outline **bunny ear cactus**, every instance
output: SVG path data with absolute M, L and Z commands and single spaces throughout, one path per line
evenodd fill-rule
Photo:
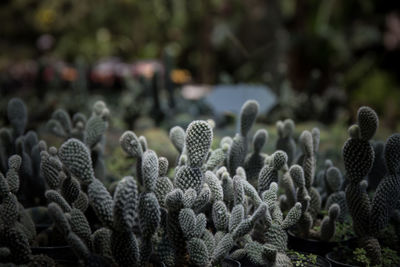
M 9 186 L 10 191 L 14 194 L 17 194 L 19 187 L 20 184 L 19 177 L 18 173 L 20 168 L 22 159 L 19 155 L 12 155 L 8 160 L 8 164 L 9 168 L 6 174 L 6 179 Z
M 303 131 L 300 137 L 300 146 L 302 150 L 303 154 L 303 160 L 302 164 L 304 172 L 305 184 L 310 197 L 310 207 L 309 211 L 311 215 L 315 220 L 321 208 L 321 197 L 317 189 L 312 186 L 314 180 L 316 165 L 316 160 L 315 155 L 318 149 L 319 143 L 319 130 L 316 128 L 314 128 L 311 133 L 308 131 Z
M 211 203 L 214 203 L 216 201 L 223 200 L 224 196 L 223 192 L 223 188 L 219 180 L 213 172 L 209 171 L 208 170 L 205 174 L 205 182 L 208 186 L 210 190 L 211 194 L 211 200 L 210 198 Z
M 368 190 L 376 190 L 376 189 L 382 178 L 383 177 L 387 175 L 387 169 L 386 165 L 384 152 L 385 148 L 385 143 L 382 141 L 374 141 L 373 144 L 374 152 L 375 156 L 373 165 L 371 170 L 369 174 L 368 175 Z
M 329 208 L 328 212 L 328 216 L 325 216 L 321 223 L 320 234 L 320 239 L 327 242 L 334 236 L 335 232 L 335 222 L 338 218 L 340 213 L 340 207 L 338 204 L 334 203 Z
M 18 221 L 21 214 L 22 205 L 19 204 L 15 195 L 9 192 L 9 193 L 5 195 L 5 190 L 8 190 L 5 179 L 1 174 L 0 179 L 1 188 L 2 192 L 0 210 L 0 247 L 4 247 L 8 249 L 9 253 L 0 259 L 9 262 L 13 262 L 19 264 L 27 263 L 30 261 L 31 251 L 29 243 L 29 231 L 22 225 Z M 34 232 L 32 236 L 36 236 Z
M 398 206 L 400 199 L 400 134 L 394 134 L 388 138 L 385 147 L 385 152 L 384 152 L 388 173 L 383 179 L 378 186 L 372 203 L 371 214 L 371 220 L 370 224 L 372 233 L 377 234 L 388 225 L 391 214 Z
M 13 98 L 8 102 L 7 111 L 7 116 L 13 128 L 15 137 L 22 136 L 25 131 L 26 126 L 27 122 L 27 109 L 25 104 L 21 99 L 17 98 Z
M 310 203 L 311 199 L 307 190 L 304 175 L 303 169 L 298 165 L 293 165 L 289 171 L 292 178 L 297 188 L 297 200 L 301 205 L 301 216 L 298 222 L 297 226 L 302 236 L 308 236 L 313 223 L 313 219 L 309 211 Z
M 257 102 L 253 100 L 247 100 L 243 105 L 240 113 L 239 126 L 240 130 L 238 134 L 236 134 L 230 147 L 228 154 L 228 158 L 227 162 L 229 173 L 234 176 L 236 170 L 238 166 L 243 166 L 247 152 L 247 136 L 251 128 L 255 122 L 258 113 L 259 107 Z
M 120 138 L 120 143 L 121 147 L 128 156 L 132 157 L 137 159 L 136 166 L 136 173 L 139 184 L 142 185 L 143 181 L 142 180 L 142 159 L 144 151 L 143 150 L 139 140 L 135 133 L 131 131 L 127 131 L 123 133 L 123 134 Z
M 287 165 L 286 165 L 281 169 L 283 170 L 282 177 L 280 183 L 285 192 L 284 194 L 280 196 L 281 207 L 283 210 L 287 210 L 295 204 L 297 200 L 296 191 L 296 189 Z
M 223 200 L 229 208 L 233 205 L 234 201 L 234 200 L 233 179 L 232 179 L 227 171 L 225 171 L 222 175 L 221 180 L 221 184 L 223 191 Z
M 185 190 L 191 188 L 195 189 L 197 193 L 200 193 L 204 180 L 204 176 L 203 172 L 201 168 L 205 160 L 211 145 L 212 140 L 213 136 L 212 130 L 209 124 L 205 121 L 193 121 L 188 127 L 187 132 L 186 130 L 185 144 L 188 160 L 188 165 L 180 167 L 176 174 L 175 181 L 175 186 L 180 189 Z
M 210 155 L 205 165 L 205 169 L 208 170 L 213 170 L 221 166 L 224 162 L 226 158 L 227 152 L 229 148 L 225 146 L 224 148 L 219 148 L 211 151 Z
M 58 109 L 52 113 L 51 118 L 47 123 L 47 127 L 50 132 L 55 135 L 62 138 L 66 138 L 71 134 L 72 128 L 72 124 L 71 119 L 68 113 L 63 109 Z
M 193 121 L 188 127 L 186 132 L 185 143 L 186 148 L 189 162 L 189 166 L 196 167 L 201 167 L 205 160 L 208 152 L 211 146 L 212 138 L 213 140 L 213 135 L 212 130 L 209 124 L 205 121 Z
M 102 182 L 95 178 L 88 186 L 88 196 L 91 207 L 93 208 L 97 216 L 104 225 L 112 229 L 113 223 L 113 202 L 112 198 L 110 194 L 105 187 Z
M 346 198 L 349 210 L 353 220 L 353 227 L 355 232 L 360 239 L 361 245 L 366 249 L 367 255 L 372 261 L 373 264 L 380 264 L 381 259 L 379 242 L 372 235 L 370 224 L 371 218 L 375 216 L 371 211 L 371 205 L 370 200 L 366 191 L 366 187 L 361 185 L 362 180 L 367 176 L 371 169 L 374 159 L 374 151 L 372 146 L 369 141 L 374 135 L 378 126 L 378 117 L 374 110 L 368 107 L 362 107 L 358 110 L 357 119 L 357 124 L 350 127 L 349 132 L 350 137 L 344 145 L 342 153 L 349 183 L 346 189 Z
M 156 231 L 159 226 L 161 220 L 161 216 L 160 207 L 158 203 L 157 199 L 154 193 L 145 193 L 140 196 L 139 201 L 139 219 L 140 227 L 142 235 L 142 242 L 140 248 L 141 253 L 140 254 L 140 262 L 143 263 L 147 262 L 153 249 L 151 241 L 151 237 Z
M 271 183 L 274 182 L 278 182 L 278 177 L 279 179 L 278 173 L 283 167 L 287 165 L 287 158 L 288 160 L 286 153 L 282 151 L 276 151 L 272 156 L 272 160 L 271 165 L 264 165 L 259 174 L 258 181 L 258 191 L 261 193 L 269 188 Z
M 332 192 L 327 199 L 325 205 L 325 209 L 329 209 L 329 208 L 333 203 L 337 203 L 339 205 L 340 209 L 340 214 L 338 219 L 341 223 L 342 222 L 346 219 L 346 216 L 348 211 L 346 199 L 345 192 L 340 190 L 343 180 L 342 175 L 339 169 L 335 167 L 331 166 L 327 171 L 326 176 L 326 182 L 327 186 L 330 190 Z
M 259 129 L 255 134 L 253 138 L 253 153 L 246 158 L 245 165 L 246 174 L 249 181 L 256 181 L 261 170 L 264 165 L 265 157 L 261 152 L 263 147 L 268 140 L 268 132 L 263 129 Z
M 249 240 L 245 246 L 244 251 L 235 251 L 233 256 L 237 256 L 241 257 L 246 256 L 254 263 L 269 266 L 281 266 L 280 264 L 284 264 L 283 266 L 291 266 L 290 259 L 285 254 L 288 239 L 286 230 L 295 225 L 300 219 L 302 215 L 302 207 L 301 203 L 297 203 L 290 209 L 285 218 L 283 216 L 277 201 L 277 194 L 278 188 L 276 183 L 271 183 L 270 188 L 263 193 L 263 199 L 266 204 L 265 207 L 268 207 L 266 211 L 262 216 L 258 224 L 256 224 L 252 236 L 255 241 Z
M 115 229 L 120 229 L 125 231 L 129 231 L 133 228 L 136 217 L 137 219 L 138 195 L 138 191 L 135 179 L 131 176 L 127 176 L 122 179 L 118 184 L 114 194 L 113 210 L 114 226 Z
M 151 150 L 147 150 L 143 155 L 142 162 L 142 175 L 144 187 L 145 192 L 153 192 L 155 187 L 156 183 L 159 173 L 159 165 L 158 158 L 155 152 Z
M 72 138 L 63 143 L 59 150 L 58 154 L 61 161 L 71 173 L 75 177 L 80 180 L 81 183 L 87 185 L 91 183 L 94 179 L 94 170 L 93 172 L 91 157 L 89 149 L 82 142 L 77 139 Z
M 297 203 L 290 209 L 285 218 L 284 218 L 281 210 L 278 203 L 277 199 L 278 199 L 277 195 L 278 187 L 276 183 L 271 183 L 270 188 L 263 193 L 263 201 L 267 204 L 268 208 L 267 213 L 263 217 L 262 224 L 257 226 L 256 230 L 253 234 L 254 239 L 264 243 L 272 244 L 278 251 L 285 252 L 286 248 L 287 241 L 287 237 L 286 230 L 295 225 L 299 220 L 302 215 L 302 205 L 299 203 Z M 260 237 L 260 233 L 262 233 L 262 238 Z
M 358 116 L 358 121 L 363 123 L 359 125 L 354 125 L 349 128 L 350 137 L 346 142 L 343 148 L 343 153 L 344 163 L 348 178 L 350 182 L 346 189 L 346 197 L 350 212 L 353 218 L 353 223 L 354 229 L 357 235 L 362 236 L 369 234 L 370 201 L 366 192 L 362 188 L 360 184 L 361 180 L 370 172 L 374 158 L 374 151 L 369 141 L 368 137 L 372 137 L 371 133 L 375 133 L 378 125 L 376 113 L 371 109 L 367 107 L 363 107 L 359 109 Z M 373 118 L 368 122 L 367 123 L 368 118 Z M 359 128 L 363 124 L 364 129 Z M 361 137 L 361 132 L 363 132 L 363 137 Z M 365 129 L 366 127 L 370 129 Z
M 143 151 L 146 151 L 148 148 L 147 140 L 145 136 L 140 136 L 139 139 L 139 141 Z
M 124 232 L 113 231 L 111 235 L 111 246 L 112 254 L 115 260 L 119 266 L 138 266 L 139 258 L 139 246 L 136 238 L 132 231 Z
M 127 131 L 123 133 L 123 134 L 120 138 L 120 144 L 123 150 L 130 156 L 136 158 L 140 157 L 141 158 L 143 154 L 142 146 L 140 144 L 139 140 L 134 132 L 130 131 Z
M 169 137 L 172 143 L 179 153 L 181 154 L 183 151 L 185 143 L 185 132 L 181 127 L 177 126 L 171 128 L 169 133 Z
M 48 210 L 49 214 L 58 230 L 62 233 L 67 244 L 71 246 L 72 249 L 85 266 L 106 266 L 110 263 L 110 259 L 101 256 L 93 255 L 89 248 L 93 247 L 92 243 L 92 239 L 91 230 L 89 224 L 84 215 L 80 210 L 76 209 L 72 209 L 70 213 L 64 214 L 61 208 L 55 203 L 50 203 L 48 206 Z M 126 248 L 129 244 L 126 243 Z
M 66 177 L 63 181 L 61 187 L 61 192 L 65 199 L 70 203 L 74 203 L 79 197 L 81 190 L 78 180 L 72 177 Z
M 278 121 L 276 125 L 278 134 L 278 139 L 276 145 L 276 150 L 281 150 L 285 152 L 287 154 L 288 158 L 288 163 L 289 167 L 292 163 L 296 152 L 296 144 L 293 137 L 295 128 L 295 125 L 292 119 L 287 119 L 284 121 Z
M 0 166 L 2 171 L 5 172 L 7 169 L 7 163 L 8 155 L 10 155 L 15 152 L 14 151 L 14 143 L 11 131 L 10 129 L 2 128 L 0 128 L 0 145 L 1 143 L 0 150 L 0 161 L 1 165 Z
M 182 230 L 180 226 L 179 219 L 179 215 L 180 211 L 183 207 L 183 202 L 184 194 L 181 189 L 175 189 L 167 194 L 165 198 L 165 204 L 168 210 L 167 223 L 167 232 L 169 239 L 170 239 L 175 252 L 175 257 L 177 262 L 180 263 L 184 262 L 184 256 L 186 252 L 184 238 Z

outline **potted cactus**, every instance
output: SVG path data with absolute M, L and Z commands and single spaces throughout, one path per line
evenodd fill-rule
M 381 240 L 383 229 L 393 221 L 393 231 L 400 231 L 400 186 L 398 177 L 400 168 L 400 134 L 389 137 L 384 147 L 384 159 L 388 173 L 379 183 L 371 201 L 367 193 L 367 182 L 375 153 L 370 143 L 378 124 L 376 115 L 370 108 L 361 108 L 358 114 L 358 123 L 349 129 L 350 136 L 343 149 L 347 183 L 346 191 L 342 191 L 344 181 L 340 170 L 329 159 L 316 177 L 316 161 L 319 144 L 319 130 L 305 131 L 299 137 L 300 154 L 296 156 L 296 145 L 294 137 L 294 121 L 288 120 L 277 123 L 278 133 L 277 150 L 267 154 L 262 150 L 269 137 L 266 129 L 258 129 L 251 137 L 251 130 L 258 114 L 257 101 L 248 101 L 243 106 L 239 115 L 238 132 L 234 137 L 223 137 L 217 146 L 211 146 L 214 138 L 213 125 L 207 121 L 195 120 L 185 129 L 177 126 L 170 129 L 169 136 L 179 154 L 174 165 L 152 150 L 144 136 L 138 136 L 132 131 L 124 131 L 119 140 L 121 149 L 129 159 L 136 159 L 132 172 L 108 187 L 105 173 L 104 156 L 105 133 L 108 126 L 109 111 L 104 102 L 96 102 L 89 120 L 79 112 L 71 118 L 63 109 L 55 111 L 47 125 L 51 132 L 64 139 L 59 147 L 49 146 L 45 141 L 27 142 L 33 137 L 26 136 L 23 153 L 1 154 L 8 157 L 0 175 L 0 262 L 33 266 L 53 266 L 57 264 L 80 266 L 206 266 L 332 266 L 329 262 L 320 256 L 338 246 L 346 247 L 352 258 L 363 264 L 398 264 L 396 251 L 383 246 Z M 41 157 L 32 164 L 43 180 L 46 189 L 42 194 L 48 205 L 43 208 L 51 222 L 39 233 L 29 213 L 19 201 L 20 178 L 24 175 L 27 161 L 26 151 L 35 151 Z M 348 213 L 351 215 L 357 242 L 353 245 L 337 239 L 350 223 Z M 24 115 L 12 117 L 19 136 L 24 132 Z M 326 255 L 334 267 L 340 264 L 336 253 Z M 23 109 L 21 102 L 15 101 L 9 111 Z M 297 248 L 293 242 L 303 242 Z M 32 142 L 34 149 L 29 149 Z
M 346 188 L 346 198 L 350 213 L 353 219 L 353 227 L 357 237 L 357 249 L 354 251 L 363 251 L 365 257 L 371 265 L 383 265 L 383 260 L 381 246 L 378 238 L 381 231 L 389 224 L 389 220 L 393 213 L 398 207 L 400 196 L 400 185 L 398 177 L 398 173 L 400 169 L 399 159 L 400 143 L 400 134 L 391 135 L 386 142 L 384 154 L 385 161 L 388 172 L 379 184 L 372 200 L 367 193 L 367 180 L 365 180 L 371 170 L 374 160 L 374 151 L 372 146 L 370 140 L 375 134 L 378 127 L 378 117 L 373 109 L 366 107 L 362 107 L 358 110 L 357 119 L 357 124 L 353 125 L 349 129 L 350 138 L 346 142 L 343 148 L 343 155 L 345 167 L 347 174 L 346 176 L 349 182 Z M 338 262 L 338 254 L 332 252 L 327 255 L 328 259 Z

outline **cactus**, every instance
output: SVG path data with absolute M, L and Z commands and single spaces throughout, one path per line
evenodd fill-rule
M 265 160 L 265 156 L 261 152 L 263 147 L 268 140 L 268 133 L 266 130 L 260 129 L 255 134 L 253 138 L 253 153 L 246 158 L 244 167 L 245 167 L 247 178 L 249 181 L 253 181 L 257 180 L 260 172 L 264 165 Z
M 261 208 L 254 212 L 253 216 L 259 220 L 254 223 L 254 229 L 251 235 L 253 238 L 251 239 L 247 237 L 243 248 L 240 248 L 231 253 L 231 257 L 235 259 L 240 259 L 247 257 L 252 263 L 261 265 L 271 266 L 291 266 L 290 259 L 285 255 L 287 240 L 286 230 L 295 225 L 301 216 L 302 205 L 300 203 L 296 203 L 289 211 L 284 219 L 277 201 L 277 184 L 273 182 L 268 189 L 263 194 L 263 200 L 264 204 L 260 205 Z M 240 208 L 235 208 L 231 213 L 236 215 L 230 218 L 242 217 Z M 240 225 L 243 225 L 244 220 Z
M 291 166 L 293 162 L 296 151 L 296 144 L 293 137 L 295 126 L 294 122 L 290 119 L 286 119 L 285 121 L 278 121 L 276 124 L 278 134 L 279 138 L 277 141 L 276 146 L 276 150 L 281 150 L 285 152 L 287 154 L 288 158 L 288 165 Z
M 287 165 L 287 156 L 285 152 L 281 151 L 277 151 L 270 157 L 272 157 L 272 161 L 270 165 L 267 164 L 261 169 L 258 180 L 258 190 L 260 193 L 260 195 L 263 191 L 267 190 L 272 182 L 278 182 L 278 171 L 282 169 L 283 167 Z
M 86 116 L 81 113 L 74 114 L 72 120 L 68 113 L 62 109 L 55 110 L 47 124 L 47 129 L 53 134 L 66 140 L 71 138 L 76 139 L 84 143 L 90 150 L 91 157 L 96 177 L 101 180 L 105 178 L 105 172 L 104 159 L 103 159 L 105 140 L 104 135 L 108 127 L 109 110 L 103 101 L 97 101 L 92 108 L 92 114 L 88 120 Z
M 143 181 L 142 176 L 142 164 L 143 150 L 139 140 L 135 133 L 131 131 L 126 131 L 120 138 L 120 144 L 125 153 L 129 155 L 129 156 L 137 159 L 136 166 L 136 173 L 139 184 L 142 185 Z
M 312 186 L 314 180 L 316 165 L 316 160 L 315 155 L 318 149 L 319 143 L 319 130 L 316 128 L 314 128 L 311 133 L 307 131 L 303 132 L 300 137 L 300 146 L 302 150 L 303 154 L 303 160 L 302 164 L 304 172 L 305 184 L 307 190 L 311 199 L 309 211 L 311 216 L 312 216 L 314 220 L 317 216 L 321 208 L 321 198 L 316 188 Z
M 385 147 L 385 160 L 387 167 L 388 173 L 379 184 L 375 193 L 371 208 L 371 220 L 370 222 L 371 232 L 376 235 L 388 225 L 391 214 L 398 206 L 400 198 L 400 134 L 394 134 L 388 138 Z
M 183 152 L 185 143 L 185 131 L 181 128 L 182 127 L 176 126 L 170 129 L 169 136 L 171 141 L 174 146 L 180 154 Z
M 11 128 L 0 128 L 0 141 L 1 145 L 0 152 L 0 171 L 4 174 L 10 171 L 14 173 L 18 173 L 19 177 L 18 191 L 16 194 L 19 200 L 24 206 L 28 207 L 40 205 L 45 203 L 44 193 L 45 189 L 45 183 L 40 171 L 40 161 L 41 161 L 38 137 L 35 131 L 31 131 L 25 132 L 26 126 L 28 119 L 27 109 L 25 104 L 20 98 L 13 98 L 8 102 L 7 111 L 7 115 Z M 18 167 L 13 167 L 9 166 L 9 158 L 16 153 L 20 158 L 20 162 Z
M 138 216 L 137 212 L 138 202 L 138 191 L 135 179 L 131 176 L 127 176 L 122 179 L 118 184 L 114 194 L 113 209 L 113 218 L 114 228 L 121 229 L 128 231 L 132 229 L 134 225 L 134 223 Z
M 27 109 L 25 104 L 21 99 L 17 98 L 13 98 L 8 102 L 7 111 L 7 116 L 13 128 L 15 138 L 16 137 L 21 136 L 25 131 L 26 126 L 27 122 Z
M 293 266 L 286 254 L 288 237 L 286 231 L 295 226 L 301 236 L 330 241 L 335 233 L 336 221 L 345 221 L 348 210 L 353 219 L 355 232 L 374 265 L 381 263 L 380 246 L 377 238 L 390 219 L 398 223 L 400 202 L 399 155 L 400 134 L 391 135 L 382 151 L 386 174 L 378 185 L 372 201 L 368 197 L 366 177 L 370 175 L 374 160 L 374 150 L 369 142 L 377 130 L 378 118 L 372 109 L 364 107 L 358 111 L 358 122 L 349 129 L 350 137 L 342 148 L 347 181 L 346 192 L 341 191 L 343 180 L 340 170 L 328 159 L 314 182 L 320 133 L 317 128 L 302 133 L 298 142 L 302 152 L 298 165 L 293 165 L 296 147 L 293 136 L 295 124 L 290 120 L 277 123 L 278 133 L 277 150 L 269 156 L 261 152 L 268 138 L 268 131 L 258 130 L 252 138 L 252 152 L 248 153 L 249 134 L 258 112 L 258 103 L 250 100 L 243 105 L 240 115 L 238 132 L 234 138 L 224 137 L 217 148 L 211 149 L 213 138 L 213 124 L 206 121 L 193 121 L 185 131 L 179 127 L 170 129 L 170 139 L 180 154 L 175 166 L 170 167 L 167 158 L 158 156 L 149 146 L 145 137 L 130 131 L 124 132 L 119 141 L 122 149 L 128 156 L 136 159 L 136 175 L 124 177 L 109 188 L 100 180 L 105 176 L 104 157 L 105 132 L 108 126 L 109 111 L 104 102 L 97 101 L 88 120 L 82 113 L 77 113 L 71 118 L 65 110 L 56 110 L 48 123 L 49 130 L 66 140 L 59 148 L 49 147 L 32 131 L 25 133 L 26 121 L 26 108 L 21 100 L 12 100 L 9 105 L 8 115 L 13 130 L 0 128 L 0 261 L 18 264 L 55 265 L 50 258 L 31 254 L 30 247 L 36 236 L 34 223 L 19 200 L 20 194 L 38 177 L 47 183 L 47 191 L 41 195 L 49 201 L 47 211 L 54 224 L 49 230 L 58 242 L 63 241 L 72 247 L 81 264 L 87 266 L 147 266 L 154 256 L 168 266 L 218 266 L 227 256 L 237 259 L 248 258 L 252 263 L 264 266 Z M 311 230 L 323 201 L 328 213 L 321 222 L 320 232 Z
M 190 188 L 194 188 L 199 194 L 204 181 L 204 175 L 201 167 L 204 162 L 211 145 L 212 137 L 212 132 L 211 128 L 207 122 L 203 121 L 194 121 L 189 125 L 187 130 L 185 140 L 185 146 L 187 151 L 188 161 L 188 165 L 180 167 L 176 174 L 175 182 L 175 186 L 183 190 Z
M 311 199 L 307 190 L 304 175 L 303 169 L 298 165 L 293 165 L 290 169 L 290 174 L 297 188 L 297 201 L 300 202 L 302 207 L 301 212 L 301 217 L 297 225 L 301 235 L 307 237 L 311 228 L 313 224 L 313 220 L 311 215 L 309 212 L 310 203 Z
M 9 185 L 7 177 L 5 177 L 0 172 L 0 248 L 4 248 L 10 252 L 5 254 L 1 259 L 2 261 L 20 264 L 28 263 L 32 258 L 30 246 L 29 244 L 35 239 L 36 233 L 34 225 L 31 219 L 25 210 L 23 205 L 18 200 L 15 194 L 15 188 Z M 20 162 L 19 156 L 13 155 L 8 160 L 10 168 L 18 166 Z M 19 184 L 19 177 L 18 173 L 13 173 L 13 183 Z
M 372 264 L 381 264 L 380 248 L 379 243 L 373 235 L 376 230 L 371 232 L 370 223 L 379 220 L 386 220 L 383 218 L 375 219 L 382 214 L 371 212 L 371 202 L 365 188 L 361 182 L 368 174 L 371 170 L 374 159 L 374 151 L 369 141 L 373 136 L 377 129 L 378 125 L 378 118 L 374 110 L 368 107 L 362 107 L 358 110 L 357 119 L 357 124 L 350 127 L 349 132 L 350 137 L 343 146 L 343 157 L 349 183 L 346 188 L 346 198 L 350 213 L 353 219 L 353 227 L 356 234 L 360 239 L 361 246 L 365 248 L 367 255 L 371 260 Z
M 321 223 L 320 234 L 320 239 L 324 241 L 328 241 L 334 236 L 335 232 L 335 222 L 338 218 L 340 213 L 340 206 L 335 203 L 330 206 L 328 213 L 328 216 L 325 216 Z
M 338 220 L 342 222 L 346 219 L 347 213 L 347 206 L 345 192 L 340 190 L 343 180 L 342 175 L 339 169 L 335 167 L 330 167 L 327 171 L 326 175 L 326 179 L 327 185 L 332 193 L 329 196 L 326 201 L 325 205 L 325 209 L 329 209 L 333 203 L 337 203 L 339 205 L 340 209 L 340 213 L 338 219 Z
M 244 165 L 245 157 L 247 153 L 247 136 L 256 119 L 258 112 L 259 107 L 257 102 L 253 100 L 247 100 L 243 105 L 240 114 L 239 126 L 240 130 L 235 136 L 229 150 L 228 155 L 228 159 L 227 163 L 229 172 L 232 176 L 236 171 L 237 167 Z
M 330 167 L 333 167 L 333 164 L 331 160 L 327 159 L 324 163 L 324 169 L 319 171 L 316 177 L 315 186 L 316 184 L 317 189 L 319 192 L 320 193 L 322 202 L 323 202 L 326 200 L 327 196 L 333 193 L 330 187 L 328 186 L 327 185 L 327 172 Z
M 93 172 L 91 157 L 89 149 L 82 142 L 77 139 L 72 138 L 66 141 L 60 148 L 58 152 L 59 157 L 61 161 L 71 173 L 75 177 L 80 180 L 80 182 L 86 185 L 90 184 L 94 179 L 94 170 Z

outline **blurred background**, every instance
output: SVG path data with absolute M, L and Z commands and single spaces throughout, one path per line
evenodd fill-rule
M 55 108 L 64 108 L 71 114 L 80 111 L 87 114 L 96 100 L 104 100 L 111 109 L 111 120 L 109 134 L 111 144 L 116 143 L 123 130 L 133 129 L 147 136 L 151 147 L 168 150 L 168 130 L 175 125 L 185 126 L 193 119 L 212 118 L 216 123 L 217 136 L 232 135 L 236 130 L 235 117 L 246 99 L 257 99 L 262 109 L 257 126 L 269 129 L 272 140 L 276 135 L 275 122 L 280 119 L 291 118 L 297 123 L 296 134 L 317 125 L 322 129 L 321 144 L 337 154 L 347 136 L 346 129 L 355 116 L 359 106 L 368 105 L 374 108 L 381 117 L 379 137 L 386 138 L 389 132 L 397 131 L 400 114 L 400 1 L 356 0 L 206 0 L 199 1 L 174 0 L 2 0 L 0 6 L 0 123 L 7 124 L 6 103 L 13 96 L 21 97 L 28 104 L 30 128 L 37 128 L 49 119 Z

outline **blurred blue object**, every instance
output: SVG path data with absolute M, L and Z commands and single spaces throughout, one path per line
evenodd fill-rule
M 245 101 L 252 99 L 257 100 L 260 106 L 259 113 L 262 114 L 267 114 L 277 103 L 277 97 L 273 91 L 268 87 L 264 85 L 237 84 L 235 85 L 217 85 L 213 87 L 211 92 L 205 96 L 205 102 L 210 105 L 215 115 L 218 117 L 222 115 L 227 112 L 231 112 L 237 114 L 239 113 L 241 108 Z

